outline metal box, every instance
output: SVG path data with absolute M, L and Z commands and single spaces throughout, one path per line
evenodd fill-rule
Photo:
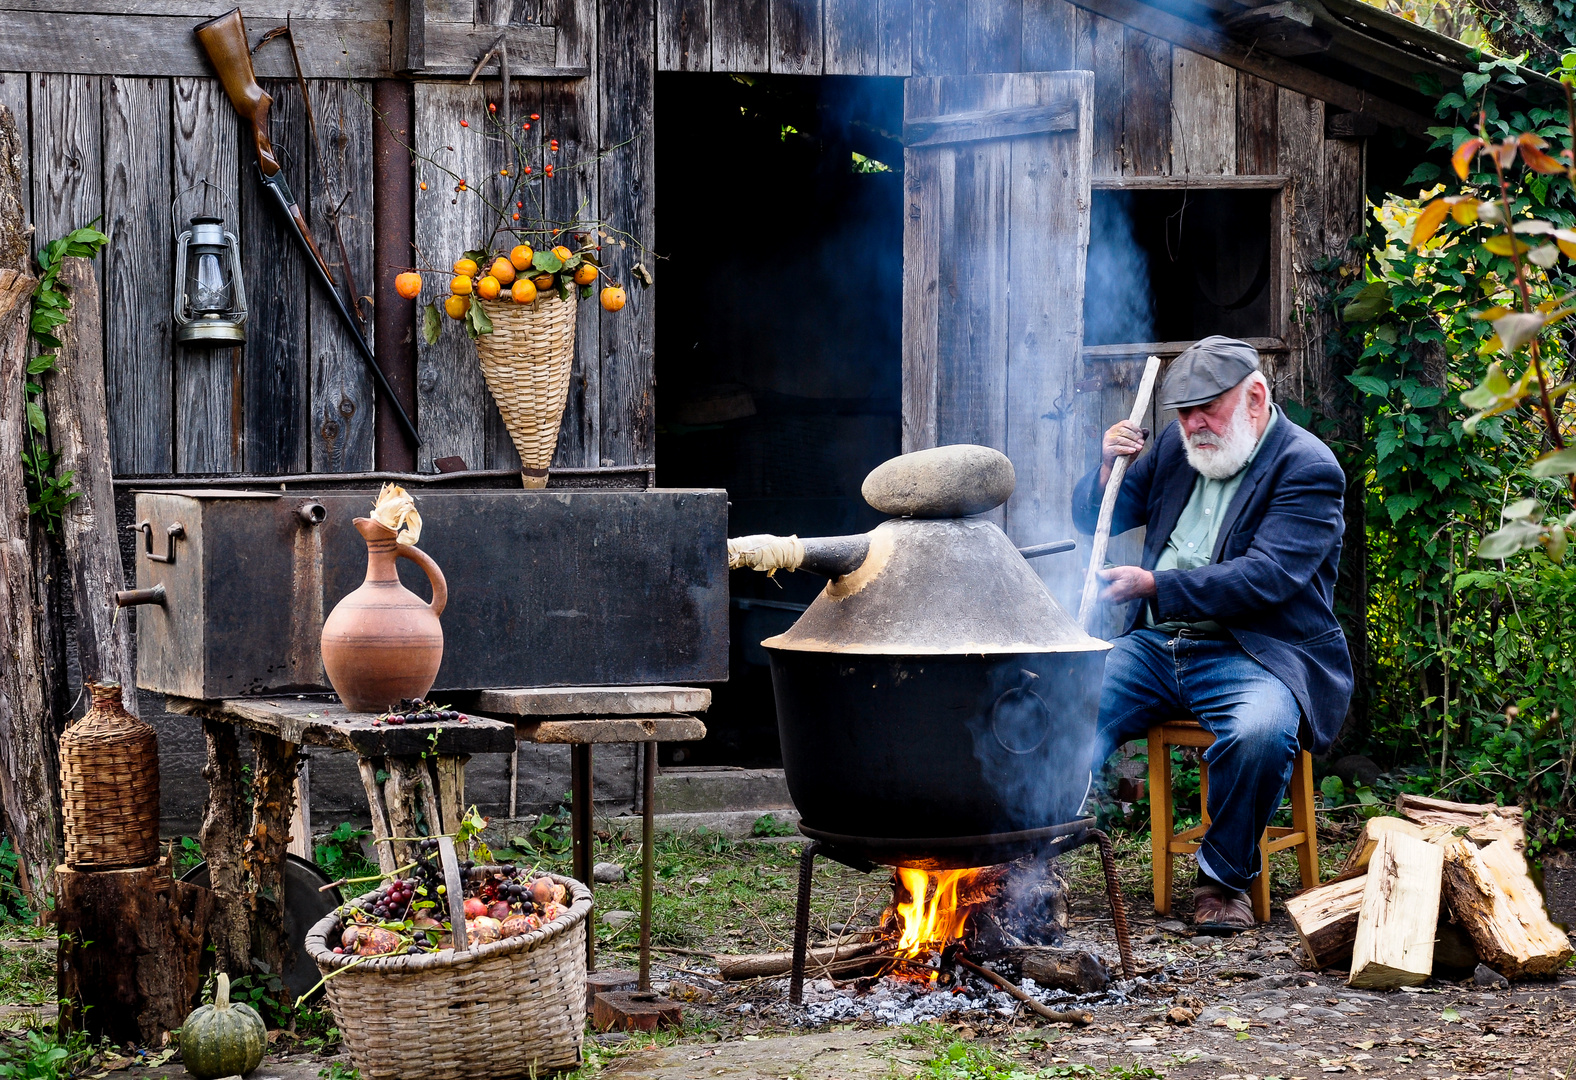
M 417 491 L 424 527 L 419 547 L 437 561 L 447 580 L 450 599 L 441 619 L 446 649 L 434 690 L 567 685 L 626 685 L 724 681 L 728 664 L 727 497 L 722 490 L 568 491 Z M 141 590 L 163 585 L 163 602 L 137 608 L 138 683 L 143 689 L 200 699 L 329 689 L 318 651 L 323 618 L 366 575 L 366 547 L 351 521 L 370 512 L 375 490 L 263 491 L 195 489 L 136 492 L 136 585 Z M 431 596 L 420 569 L 400 559 L 402 581 L 421 597 Z

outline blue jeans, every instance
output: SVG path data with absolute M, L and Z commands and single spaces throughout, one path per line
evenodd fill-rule
M 1208 811 L 1211 821 L 1197 856 L 1203 872 L 1232 889 L 1246 890 L 1259 871 L 1258 841 L 1287 790 L 1299 749 L 1300 707 L 1289 689 L 1232 640 L 1173 636 L 1151 629 L 1139 629 L 1116 640 L 1107 655 L 1092 766 L 1096 771 L 1124 741 L 1144 737 L 1150 725 L 1192 717 L 1216 737 L 1203 756 L 1209 771 Z

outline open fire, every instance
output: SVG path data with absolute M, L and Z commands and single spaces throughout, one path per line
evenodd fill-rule
M 900 960 L 924 960 L 963 938 L 970 911 L 994 897 L 999 890 L 999 882 L 993 887 L 977 888 L 992 868 L 931 871 L 909 867 L 898 867 L 894 869 L 895 895 L 892 909 L 898 935 L 893 955 Z

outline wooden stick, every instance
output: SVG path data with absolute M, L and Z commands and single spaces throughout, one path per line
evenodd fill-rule
M 1079 608 L 1078 619 L 1081 627 L 1088 633 L 1091 629 L 1097 608 L 1096 600 L 1100 582 L 1098 573 L 1103 567 L 1108 547 L 1115 505 L 1130 460 L 1130 456 L 1120 456 L 1114 462 L 1104 491 Z M 1141 427 L 1143 419 L 1149 409 L 1155 383 L 1161 367 L 1161 359 L 1151 354 L 1147 361 L 1130 417 L 1130 422 Z
M 971 961 L 961 955 L 955 955 L 955 959 L 963 966 L 993 983 L 1024 1004 L 1041 1017 L 1051 1022 L 1086 1025 L 1092 1022 L 1092 1013 L 1082 1009 L 1066 1010 L 1053 1009 L 1035 999 L 1005 977 Z

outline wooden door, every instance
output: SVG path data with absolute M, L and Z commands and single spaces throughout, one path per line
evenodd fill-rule
M 998 519 L 1015 542 L 1024 545 L 1072 537 L 1069 495 L 1089 456 L 1076 396 L 1082 338 L 1085 259 L 1088 242 L 1093 115 L 1093 75 L 1085 71 L 910 78 L 905 89 L 905 206 L 903 324 L 903 450 L 965 442 L 989 445 L 1007 453 L 1016 470 L 1017 490 Z M 1070 555 L 1042 560 L 1048 581 L 1076 574 Z

